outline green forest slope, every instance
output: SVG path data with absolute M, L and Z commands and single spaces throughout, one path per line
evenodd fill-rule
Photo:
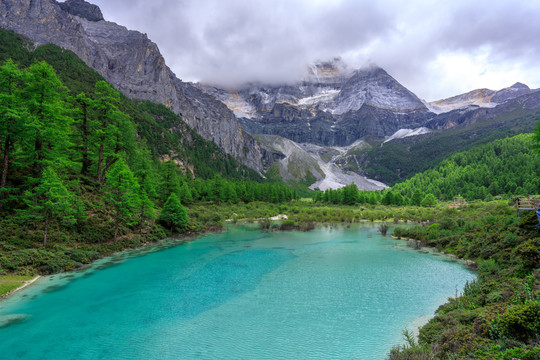
M 383 182 L 390 186 L 409 178 L 415 174 L 430 169 L 446 158 L 456 153 L 468 150 L 481 145 L 487 144 L 495 140 L 531 132 L 540 118 L 540 109 L 531 110 L 513 109 L 492 118 L 480 118 L 473 124 L 466 126 L 458 126 L 454 128 L 423 135 L 396 140 L 386 143 L 382 146 L 375 146 L 361 156 L 361 164 L 366 176 Z
M 337 190 L 330 190 L 315 193 L 315 200 L 326 203 L 351 205 L 357 203 L 365 204 L 402 205 L 418 205 L 433 206 L 438 200 L 449 201 L 460 195 L 469 201 L 476 200 L 491 200 L 497 196 L 507 198 L 514 196 L 526 196 L 538 193 L 540 173 L 540 155 L 534 149 L 536 142 L 532 139 L 539 134 L 537 125 L 537 134 L 523 134 L 508 138 L 494 141 L 456 154 L 442 161 L 431 169 L 418 173 L 411 178 L 395 185 L 390 189 L 379 192 L 358 191 L 355 185 L 349 185 Z
M 136 130 L 138 136 L 144 139 L 153 159 L 164 158 L 174 158 L 185 165 L 184 171 L 191 171 L 195 177 L 212 178 L 216 173 L 231 179 L 247 179 L 261 181 L 260 175 L 252 169 L 240 164 L 231 156 L 225 153 L 212 142 L 204 139 L 192 129 L 178 116 L 162 105 L 144 101 L 132 101 L 123 95 L 118 93 L 119 98 L 117 106 L 120 111 L 128 115 Z M 34 45 L 27 39 L 13 32 L 0 29 L 0 64 L 11 58 L 19 67 L 25 68 L 39 61 L 44 61 L 52 66 L 63 85 L 67 87 L 67 94 L 74 97 L 80 93 L 92 94 L 96 83 L 104 80 L 99 74 L 85 64 L 73 53 L 51 44 L 42 45 L 34 49 Z
M 76 268 L 105 254 L 164 238 L 174 233 L 202 230 L 215 222 L 211 214 L 198 214 L 191 219 L 185 208 L 195 202 L 227 203 L 261 201 L 277 203 L 293 199 L 296 195 L 290 188 L 278 182 L 263 182 L 261 176 L 221 151 L 214 143 L 206 141 L 164 106 L 144 101 L 131 101 L 114 89 L 72 53 L 51 45 L 34 48 L 30 42 L 12 32 L 0 31 L 0 275 L 7 273 L 31 274 L 56 272 Z
M 450 200 L 457 196 L 461 195 L 468 200 L 481 199 L 489 200 L 498 195 L 519 195 L 524 196 L 537 193 L 540 174 L 540 158 L 537 152 L 533 151 L 533 134 L 522 134 L 512 137 L 495 141 L 452 156 L 431 169 L 415 175 L 410 179 L 395 185 L 391 190 L 411 199 L 415 191 L 420 189 L 426 193 L 431 193 L 441 200 Z

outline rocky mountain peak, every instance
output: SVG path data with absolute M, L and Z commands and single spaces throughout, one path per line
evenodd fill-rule
M 516 89 L 523 89 L 530 90 L 529 86 L 520 82 L 516 82 L 516 83 L 509 87 L 509 88 Z
M 304 80 L 286 85 L 250 84 L 234 91 L 217 89 L 199 84 L 200 89 L 220 99 L 236 114 L 244 130 L 253 134 L 277 135 L 301 143 L 310 143 L 328 146 L 346 146 L 365 138 L 383 139 L 402 129 L 416 129 L 422 126 L 423 121 L 432 116 L 423 102 L 380 67 L 372 65 L 356 70 L 349 67 L 339 58 L 334 58 L 328 61 L 320 61 L 308 66 L 308 75 Z
M 352 110 L 358 110 L 365 104 L 380 108 L 396 110 L 396 111 L 420 109 L 425 107 L 422 101 L 414 94 L 398 82 L 383 69 L 375 65 L 370 66 L 356 70 L 343 86 L 337 99 L 334 113 L 338 113 L 342 114 Z
M 500 90 L 495 93 L 491 99 L 491 102 L 498 104 L 504 103 L 505 101 L 524 95 L 528 94 L 532 92 L 530 88 L 526 85 L 522 83 L 518 82 L 513 85 L 509 87 Z
M 62 10 L 72 15 L 80 17 L 93 22 L 104 20 L 103 14 L 100 9 L 97 5 L 91 4 L 83 0 L 67 0 L 64 2 L 58 3 L 58 4 Z
M 429 103 L 430 110 L 438 114 L 445 113 L 455 110 L 462 109 L 466 109 L 472 107 L 492 108 L 509 100 L 535 92 L 525 84 L 517 82 L 509 87 L 496 91 L 488 89 L 478 89 L 449 98 L 435 101 Z
M 308 76 L 304 81 L 308 83 L 319 84 L 325 84 L 338 82 L 345 77 L 350 76 L 353 70 L 351 70 L 348 66 L 340 57 L 336 57 L 331 60 L 327 61 L 318 61 L 313 64 L 308 66 Z

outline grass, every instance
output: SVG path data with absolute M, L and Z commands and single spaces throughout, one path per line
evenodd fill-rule
M 27 281 L 31 280 L 35 276 L 23 275 L 0 275 L 0 297 L 1 297 L 23 285 Z

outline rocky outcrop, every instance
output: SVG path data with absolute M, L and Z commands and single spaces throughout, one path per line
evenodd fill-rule
M 156 44 L 149 40 L 146 35 L 136 31 L 131 31 L 115 23 L 104 21 L 98 8 L 81 0 L 69 0 L 62 4 L 52 0 L 0 0 L 0 27 L 14 31 L 28 37 L 37 44 L 52 43 L 72 51 L 119 90 L 130 98 L 147 100 L 164 104 L 180 116 L 205 138 L 213 141 L 225 151 L 254 169 L 262 170 L 261 150 L 252 137 L 242 130 L 235 116 L 224 104 L 189 84 L 179 80 L 167 66 Z
M 496 92 L 491 99 L 492 102 L 499 104 L 501 104 L 508 100 L 516 98 L 520 96 L 529 94 L 533 91 L 526 85 L 518 82 L 513 85 L 507 88 L 502 89 Z
M 366 146 L 362 142 L 358 142 L 348 147 L 323 147 L 311 144 L 299 144 L 283 137 L 272 135 L 257 135 L 257 139 L 265 146 L 273 152 L 282 155 L 280 159 L 272 164 L 272 169 L 281 175 L 279 176 L 286 181 L 299 182 L 304 182 L 308 181 L 312 182 L 310 189 L 316 189 L 317 188 L 323 191 L 327 189 L 336 189 L 354 183 L 361 190 L 381 190 L 387 188 L 385 184 L 369 179 L 354 172 L 346 170 L 343 166 L 338 166 L 339 163 L 346 164 L 348 163 L 347 159 L 349 152 L 353 152 Z
M 89 3 L 83 0 L 67 0 L 64 2 L 59 4 L 60 8 L 66 12 L 70 14 L 84 18 L 90 21 L 99 21 L 104 20 L 102 13 L 99 7 L 95 5 Z

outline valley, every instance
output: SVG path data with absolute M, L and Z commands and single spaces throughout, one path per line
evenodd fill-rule
M 354 67 L 338 56 L 305 64 L 304 75 L 271 81 L 249 81 L 226 87 L 207 82 L 184 81 L 168 67 L 176 59 L 166 59 L 148 35 L 108 20 L 99 7 L 82 0 L 0 0 L 0 296 L 37 276 L 52 275 L 67 281 L 60 286 L 52 285 L 37 297 L 12 295 L 0 304 L 1 353 L 14 354 L 12 358 L 62 358 L 63 342 L 70 342 L 70 357 L 83 351 L 89 358 L 116 358 L 122 353 L 140 354 L 130 341 L 127 317 L 135 319 L 137 335 L 150 359 L 163 349 L 171 358 L 189 350 L 192 358 L 255 358 L 264 353 L 270 358 L 341 358 L 351 356 L 397 360 L 448 359 L 535 359 L 539 358 L 540 240 L 535 212 L 528 211 L 516 216 L 515 200 L 540 197 L 540 91 L 520 82 L 498 90 L 481 88 L 436 101 L 425 101 L 401 84 L 391 73 L 372 62 Z M 369 274 L 387 271 L 369 292 L 353 292 L 363 287 L 355 283 L 375 244 L 410 271 L 418 261 L 428 265 L 413 276 L 425 281 L 438 272 L 433 267 L 450 265 L 460 273 L 450 291 L 421 295 L 384 254 Z M 70 295 L 88 310 L 77 314 L 78 330 L 52 335 L 54 347 L 48 339 L 50 318 L 30 305 L 62 296 L 86 274 L 110 287 L 90 302 L 82 290 Z M 422 310 L 410 310 L 419 300 L 398 300 L 400 322 L 385 321 L 393 337 L 376 336 L 366 345 L 356 329 L 378 334 L 383 313 L 379 300 L 363 313 L 357 304 L 385 287 L 393 298 L 398 287 L 427 304 Z M 253 338 L 251 333 L 239 333 L 247 345 L 239 349 L 225 322 L 214 322 L 224 314 L 238 320 L 232 308 L 248 309 L 266 325 L 264 336 Z M 324 347 L 329 340 L 298 338 L 298 347 L 288 345 L 291 336 L 279 337 L 275 320 L 285 315 L 288 329 L 308 329 L 327 323 L 316 334 L 331 337 L 335 347 Z M 137 280 L 147 275 L 150 282 L 137 289 L 112 284 L 115 271 Z M 116 308 L 90 330 L 82 313 Z M 173 312 L 193 331 L 182 333 L 183 344 L 174 342 L 183 330 L 165 326 Z M 428 321 L 415 336 L 401 328 L 420 316 Z M 28 305 L 28 311 L 2 312 L 12 299 Z M 288 303 L 251 308 L 245 304 L 288 299 Z M 347 330 L 323 319 L 328 314 L 347 321 Z M 149 334 L 163 335 L 168 330 L 167 342 L 147 342 Z M 201 324 L 222 326 L 208 339 Z M 99 345 L 103 328 L 114 341 L 105 347 Z M 291 308 L 309 312 L 292 322 Z M 128 303 L 143 310 L 134 315 L 123 311 Z M 280 346 L 258 343 L 259 339 L 279 339 Z M 70 330 L 68 310 L 59 327 Z M 151 310 L 157 293 L 167 300 Z M 266 288 L 263 283 L 278 275 L 278 280 Z M 340 311 L 344 300 L 349 313 Z M 23 333 L 36 339 L 29 344 Z M 85 346 L 86 338 L 99 341 Z M 279 300 L 271 295 L 282 290 Z M 156 264 L 150 259 L 163 256 Z

